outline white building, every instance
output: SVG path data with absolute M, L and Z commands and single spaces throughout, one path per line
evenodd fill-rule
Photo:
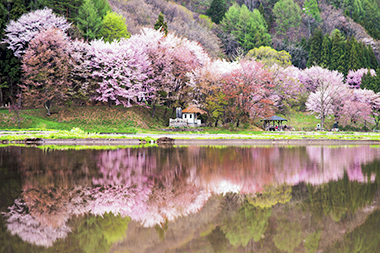
M 193 105 L 181 111 L 183 112 L 182 113 L 182 118 L 170 119 L 169 126 L 172 127 L 200 127 L 202 122 L 199 118 L 198 120 L 199 115 L 206 113 L 206 112 L 200 109 Z

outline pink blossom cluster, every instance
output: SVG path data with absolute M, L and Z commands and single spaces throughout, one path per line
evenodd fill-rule
M 360 124 L 373 123 L 380 110 L 380 94 L 375 94 L 372 90 L 360 89 L 361 76 L 369 70 L 365 69 L 361 69 L 355 72 L 351 71 L 347 78 L 347 83 L 344 82 L 343 75 L 336 71 L 332 71 L 318 67 L 313 67 L 305 69 L 299 77 L 299 79 L 310 91 L 306 104 L 307 109 L 317 116 L 321 121 L 322 128 L 326 118 L 333 116 L 336 121 L 343 125 L 352 125 L 359 126 Z M 369 72 L 374 75 L 374 71 L 372 70 Z M 353 90 L 349 88 L 357 87 Z
M 362 81 L 362 77 L 369 72 L 370 72 L 371 76 L 376 76 L 376 74 L 375 70 L 371 69 L 370 70 L 363 68 L 355 71 L 351 70 L 348 73 L 346 80 L 348 85 L 352 88 L 354 88 L 359 89 Z

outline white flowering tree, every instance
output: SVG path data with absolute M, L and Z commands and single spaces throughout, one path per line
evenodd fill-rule
M 23 15 L 16 21 L 13 20 L 8 24 L 4 30 L 4 38 L 1 42 L 8 44 L 8 48 L 11 49 L 16 57 L 22 57 L 29 43 L 40 31 L 51 28 L 57 28 L 65 31 L 70 28 L 71 24 L 67 22 L 67 21 L 64 17 L 60 17 L 53 13 L 52 9 L 44 8 L 44 9 L 31 12 Z

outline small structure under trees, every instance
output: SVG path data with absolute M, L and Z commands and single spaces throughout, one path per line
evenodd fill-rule
M 282 130 L 284 129 L 283 122 L 288 120 L 278 116 L 274 115 L 274 116 L 260 120 L 262 123 L 262 121 L 264 122 L 263 125 L 265 130 L 268 131 L 274 131 L 276 130 L 276 126 L 278 126 L 277 130 Z
M 169 127 L 200 127 L 202 123 L 200 119 L 198 119 L 199 115 L 207 113 L 193 105 L 192 105 L 187 108 L 183 110 L 179 113 L 177 111 L 176 115 L 176 119 L 170 119 L 169 123 Z M 179 109 L 181 108 L 177 108 L 177 110 Z

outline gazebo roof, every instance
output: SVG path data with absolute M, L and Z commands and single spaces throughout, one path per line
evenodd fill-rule
M 190 106 L 182 110 L 182 113 L 196 113 L 205 114 L 206 112 L 198 108 L 194 105 L 190 105 Z
M 278 116 L 275 115 L 267 119 L 263 119 L 259 121 L 288 121 L 288 120 Z

